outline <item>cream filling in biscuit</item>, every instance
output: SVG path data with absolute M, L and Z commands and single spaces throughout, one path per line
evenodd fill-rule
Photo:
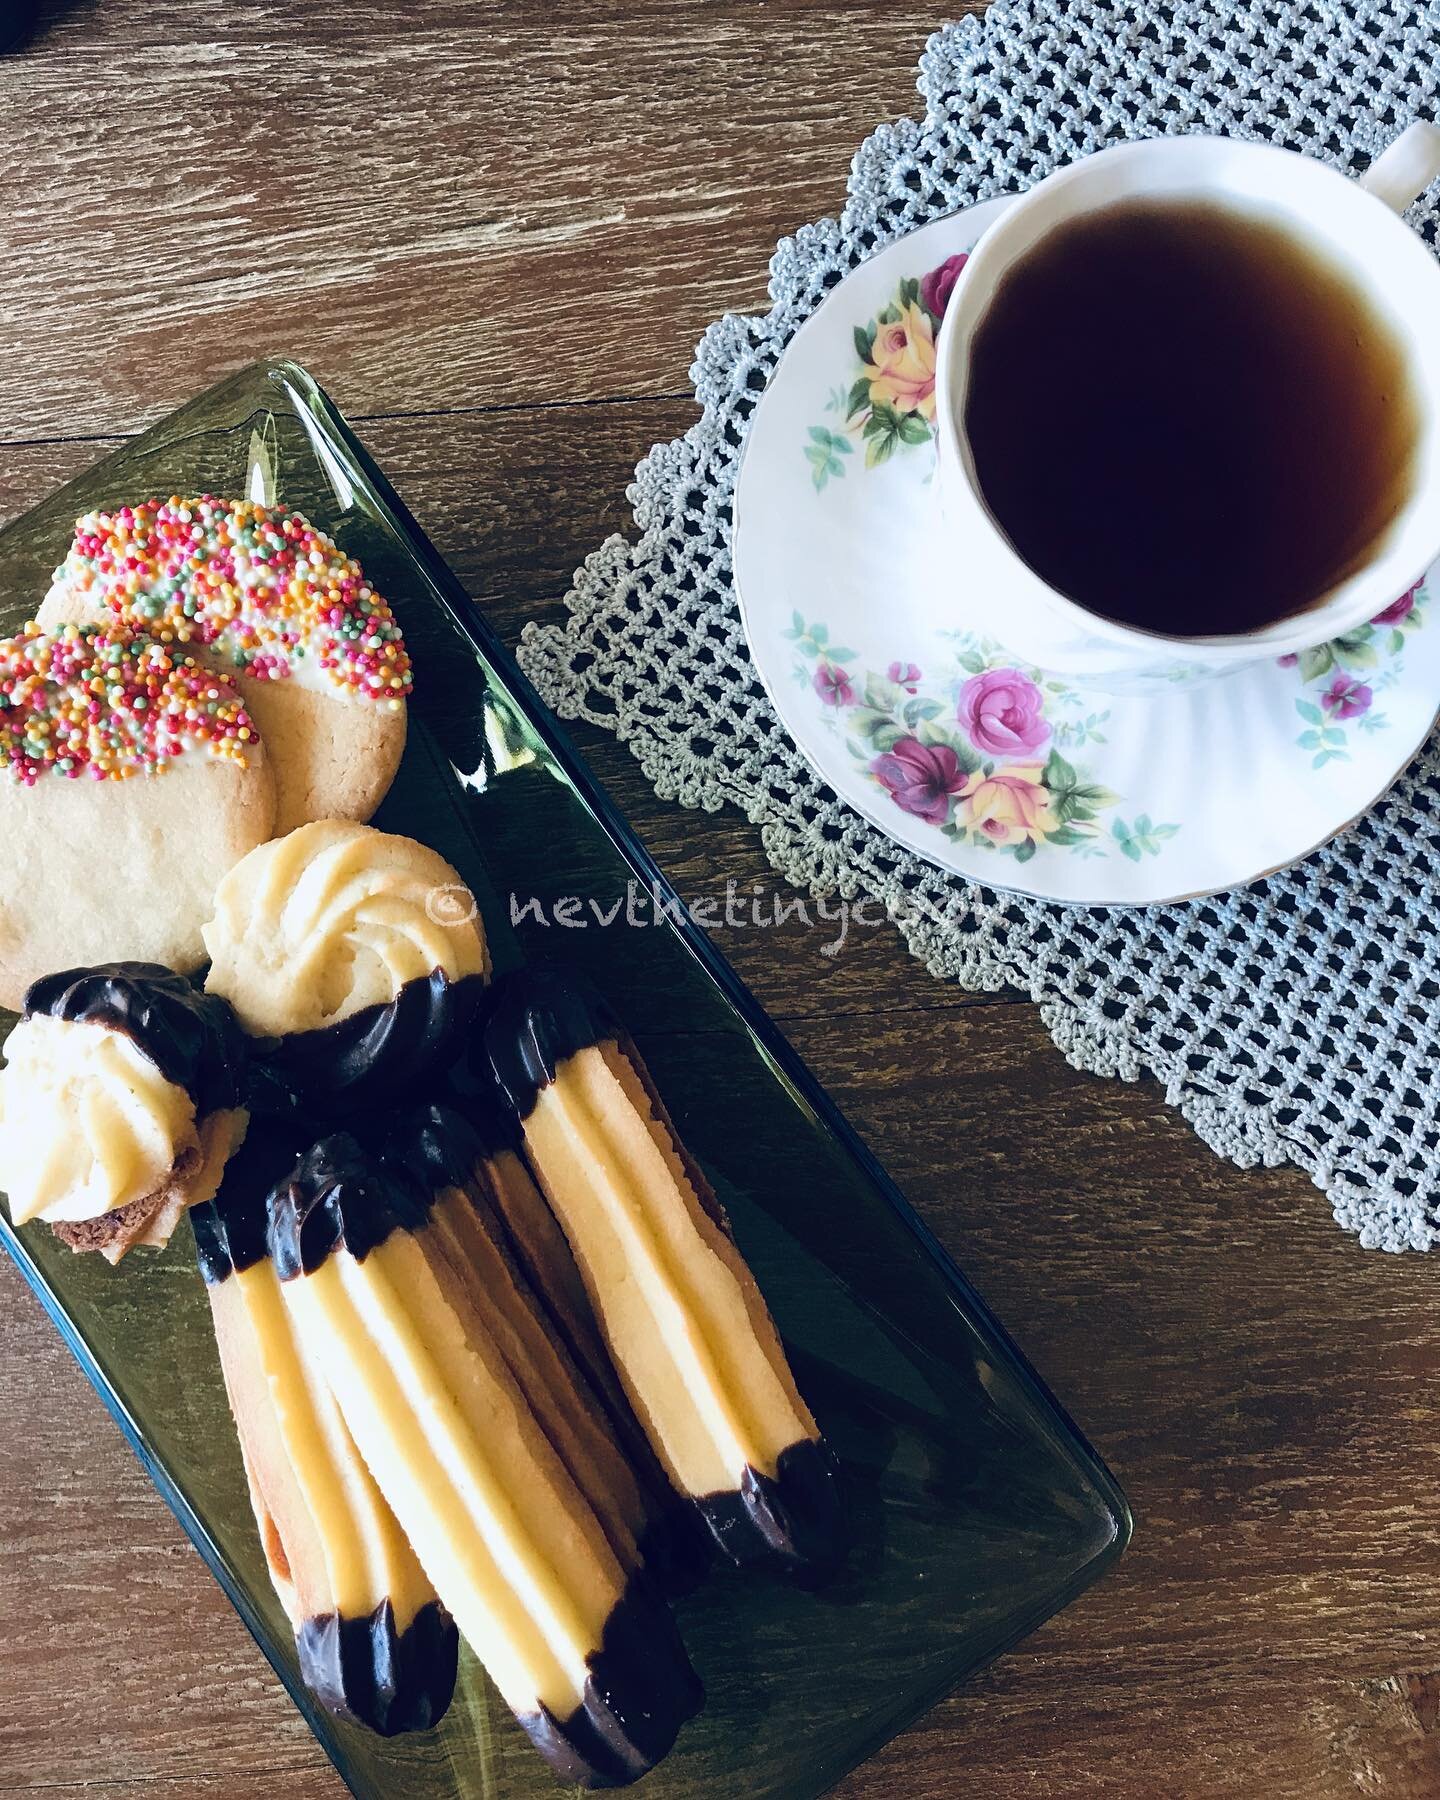
M 248 1030 L 276 1034 L 323 1028 L 371 1005 L 389 1004 L 407 983 L 440 972 L 451 982 L 487 972 L 488 960 L 477 911 L 452 868 L 424 846 L 361 826 L 327 819 L 302 827 L 252 853 L 220 884 L 214 917 L 202 933 L 213 964 L 206 989 L 228 997 Z
M 359 1260 L 337 1247 L 316 1270 L 283 1282 L 284 1295 L 301 1337 L 323 1369 L 350 1430 L 447 1609 L 513 1710 L 528 1717 L 544 1706 L 563 1719 L 580 1705 L 589 1671 L 586 1660 L 600 1649 L 606 1621 L 622 1596 L 626 1580 L 592 1512 L 536 1423 L 490 1335 L 458 1315 L 417 1239 L 398 1231 Z
M 794 1383 L 780 1340 L 757 1287 L 734 1245 L 706 1211 L 641 1081 L 618 1045 L 612 1041 L 566 1058 L 524 1122 L 527 1152 L 573 1250 L 622 1379 L 657 1453 L 682 1491 L 697 1497 L 736 1489 L 748 1467 L 773 1478 L 782 1452 L 819 1432 Z
M 0 1075 L 0 1185 L 8 1195 L 12 1220 L 17 1226 L 37 1218 L 56 1223 L 86 1221 L 144 1198 L 165 1187 L 177 1162 L 201 1154 L 193 1101 L 184 1089 L 170 1082 L 130 1038 L 97 1024 L 36 1016 L 17 1023 L 5 1046 L 7 1063 Z

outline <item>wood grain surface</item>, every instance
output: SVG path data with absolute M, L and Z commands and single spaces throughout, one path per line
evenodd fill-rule
M 914 62 L 938 16 L 904 0 L 505 0 L 83 0 L 46 10 L 32 46 L 0 61 L 0 518 L 12 517 L 130 433 L 255 354 L 285 351 L 306 360 L 347 410 L 436 543 L 512 643 L 525 619 L 556 615 L 573 565 L 626 517 L 622 490 L 639 455 L 692 419 L 685 375 L 696 336 L 719 310 L 758 305 L 775 237 L 841 204 L 848 157 L 872 124 L 912 109 Z M 883 926 L 822 957 L 820 932 L 719 932 L 721 944 L 1127 1484 L 1139 1520 L 1133 1547 L 1105 1582 L 846 1781 L 846 1800 L 1054 1800 L 1087 1794 L 1297 1800 L 1440 1795 L 1440 1334 L 1435 1263 L 1363 1252 L 1332 1225 L 1324 1199 L 1293 1170 L 1236 1171 L 1205 1149 L 1151 1087 L 1101 1082 L 1068 1069 L 1029 1004 L 934 983 Z M 0 1268 L 1 1790 L 83 1788 L 89 1796 L 336 1800 L 341 1784 L 9 1265 Z M 682 892 L 771 878 L 753 827 L 659 804 L 623 747 L 585 730 L 580 744 Z

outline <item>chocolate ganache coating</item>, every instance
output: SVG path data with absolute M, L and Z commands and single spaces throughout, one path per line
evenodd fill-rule
M 531 1113 L 542 1091 L 554 1082 L 561 1063 L 582 1050 L 610 1040 L 628 1044 L 627 1034 L 603 998 L 582 978 L 554 967 L 538 966 L 514 971 L 497 982 L 487 1005 L 483 1033 L 484 1048 L 496 1081 L 520 1121 Z
M 96 1024 L 129 1037 L 168 1080 L 188 1093 L 199 1117 L 243 1104 L 248 1043 L 227 1000 L 206 994 L 161 964 L 118 962 L 46 975 L 30 986 L 25 999 L 25 1017 L 46 1016 L 69 1022 Z
M 365 1007 L 331 1024 L 316 1029 L 256 1040 L 253 1055 L 255 1076 L 252 1106 L 271 1113 L 316 1106 L 332 1114 L 379 1102 L 392 1104 L 431 1083 L 462 1043 L 485 993 L 485 976 L 471 974 L 453 982 L 439 969 L 403 984 L 393 1000 Z
M 817 1584 L 835 1571 L 845 1557 L 850 1537 L 838 1467 L 825 1442 L 805 1437 L 780 1453 L 774 1477 L 747 1464 L 737 1490 L 700 1496 L 695 1502 L 720 1551 L 738 1565 L 772 1562 L 807 1585 Z
M 295 1636 L 302 1676 L 309 1688 L 329 1711 L 352 1719 L 385 1737 L 428 1729 L 439 1722 L 451 1703 L 457 1670 L 458 1630 L 438 1600 L 423 1605 L 403 1632 L 397 1631 L 392 1602 L 388 1599 L 364 1618 L 346 1618 L 334 1612 L 303 1620 Z
M 307 1142 L 296 1129 L 268 1121 L 253 1121 L 243 1143 L 229 1161 L 213 1201 L 190 1210 L 200 1272 L 209 1287 L 260 1263 L 268 1254 L 266 1235 L 269 1196 L 274 1188 L 288 1180 Z
M 426 1180 L 414 1171 L 386 1161 L 352 1131 L 330 1133 L 308 1148 L 287 1176 L 270 1189 L 266 1202 L 266 1245 L 282 1281 L 314 1272 L 342 1244 L 360 1262 L 397 1230 L 419 1231 L 428 1220 L 435 1195 Z
M 633 1579 L 605 1622 L 601 1646 L 586 1659 L 588 1672 L 581 1704 L 563 1720 L 544 1705 L 520 1721 L 545 1760 L 560 1778 L 591 1789 L 630 1785 L 651 1770 L 672 1748 L 682 1725 L 702 1708 L 705 1690 L 686 1657 L 673 1616 L 641 1577 Z M 616 1696 L 645 1694 L 645 1708 L 618 1706 Z

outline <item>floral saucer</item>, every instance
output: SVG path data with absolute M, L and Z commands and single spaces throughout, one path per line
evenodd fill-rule
M 1430 622 L 1440 568 L 1358 630 L 1305 652 L 1157 694 L 1113 696 L 1027 665 L 1006 650 L 1004 623 L 982 591 L 966 593 L 938 531 L 934 426 L 935 335 L 964 256 L 1007 202 L 1001 198 L 921 229 L 876 254 L 839 285 L 795 336 L 756 409 L 737 485 L 734 516 L 734 576 L 752 656 L 780 717 L 805 755 L 835 792 L 897 842 L 961 876 L 1039 897 L 1098 905 L 1146 904 L 1224 890 L 1289 865 L 1336 834 L 1387 789 L 1427 736 L 1440 702 L 1440 623 Z

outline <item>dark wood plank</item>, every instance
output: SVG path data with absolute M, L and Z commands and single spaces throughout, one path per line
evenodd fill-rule
M 545 6 L 430 0 L 295 6 L 287 0 L 56 0 L 53 24 L 26 53 L 0 65 L 0 134 L 24 150 L 0 166 L 6 269 L 0 288 L 0 340 L 19 351 L 0 364 L 0 433 L 14 441 L 122 429 L 159 416 L 224 371 L 263 354 L 294 353 L 340 391 L 353 414 L 683 392 L 692 349 L 706 323 L 727 309 L 762 305 L 766 264 L 777 237 L 842 204 L 844 174 L 857 143 L 879 121 L 914 108 L 913 65 L 937 18 L 929 6 L 723 0 L 658 9 L 639 0 L 570 0 Z

